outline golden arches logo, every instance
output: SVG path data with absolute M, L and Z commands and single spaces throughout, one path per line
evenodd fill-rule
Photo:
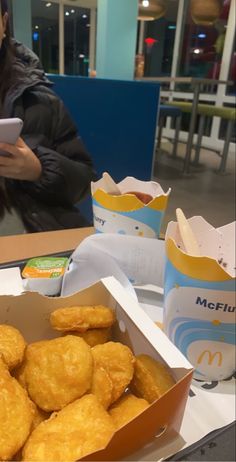
M 204 350 L 200 355 L 198 358 L 198 359 L 197 363 L 200 364 L 202 363 L 204 357 L 207 356 L 208 358 L 208 365 L 212 365 L 215 359 L 217 360 L 218 357 L 218 366 L 219 368 L 222 364 L 223 359 L 222 354 L 222 353 L 218 351 L 214 353 L 213 353 L 208 350 Z

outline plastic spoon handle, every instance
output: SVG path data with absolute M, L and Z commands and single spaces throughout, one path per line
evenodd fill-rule
M 178 208 L 176 211 L 177 220 L 181 237 L 183 241 L 185 248 L 186 252 L 191 255 L 196 256 L 200 256 L 200 252 L 199 247 L 191 227 L 182 210 Z
M 120 189 L 118 187 L 110 175 L 106 172 L 104 172 L 103 175 L 103 179 L 105 183 L 106 187 L 106 192 L 110 193 L 111 194 L 120 195 L 121 193 Z

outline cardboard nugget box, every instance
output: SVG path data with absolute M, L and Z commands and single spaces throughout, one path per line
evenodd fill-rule
M 141 414 L 115 433 L 107 447 L 86 457 L 82 460 L 100 460 L 107 461 L 120 460 L 145 446 L 153 437 L 160 436 L 160 447 L 162 443 L 162 435 L 167 438 L 179 431 L 183 416 L 193 373 L 192 366 L 144 312 L 138 304 L 112 276 L 70 297 L 49 298 L 36 293 L 28 292 L 19 296 L 0 296 L 0 323 L 6 323 L 14 326 L 20 330 L 28 343 L 36 341 L 58 337 L 58 333 L 52 329 L 49 323 L 49 316 L 52 311 L 60 307 L 66 307 L 78 305 L 86 305 L 103 304 L 111 307 L 115 310 L 117 321 L 114 326 L 113 333 L 113 339 L 129 346 L 135 355 L 143 353 L 165 362 L 172 370 L 173 375 L 177 381 L 176 385 L 158 400 L 152 404 Z

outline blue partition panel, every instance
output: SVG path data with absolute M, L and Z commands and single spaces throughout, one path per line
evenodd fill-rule
M 128 176 L 133 176 L 141 180 L 150 180 L 151 176 L 159 102 L 159 85 L 154 83 L 136 82 L 78 77 L 49 75 L 50 80 L 54 83 L 54 91 L 61 97 L 77 125 L 79 133 L 92 157 L 99 178 L 103 171 L 108 171 L 117 182 Z

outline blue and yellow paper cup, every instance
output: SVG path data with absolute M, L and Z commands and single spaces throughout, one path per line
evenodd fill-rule
M 110 194 L 103 190 L 103 184 L 102 179 L 92 184 L 92 197 L 94 225 L 96 232 L 103 233 L 114 233 L 153 238 L 158 238 L 160 233 L 161 226 L 171 190 L 169 189 L 167 193 L 164 192 L 159 184 L 151 181 L 147 182 L 138 180 L 132 177 L 128 177 L 116 185 L 122 193 L 119 195 Z
M 171 222 L 168 226 L 166 234 L 166 251 L 167 259 L 165 271 L 164 296 L 164 330 L 169 338 L 187 358 L 193 365 L 195 369 L 194 377 L 201 380 L 221 380 L 229 377 L 234 373 L 235 367 L 235 253 L 234 245 L 235 229 L 235 222 L 221 228 L 215 229 L 200 217 L 193 217 L 189 221 L 196 237 L 202 256 L 192 256 L 185 253 L 179 232 L 177 223 Z

